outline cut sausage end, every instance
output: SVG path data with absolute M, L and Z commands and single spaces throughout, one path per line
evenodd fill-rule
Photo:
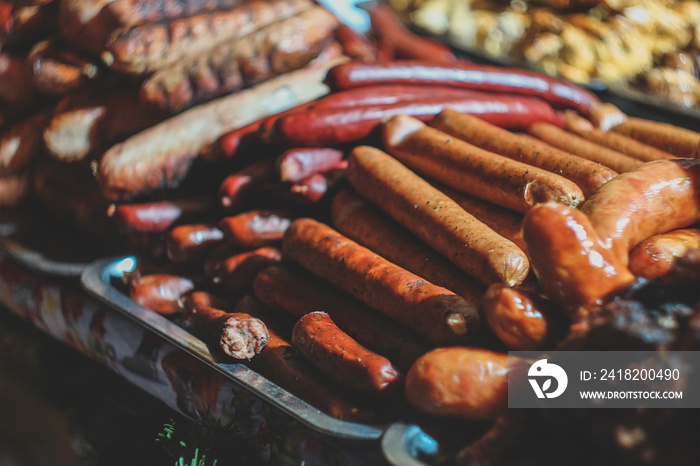
M 385 145 L 390 146 L 395 146 L 401 144 L 405 139 L 418 130 L 425 126 L 420 120 L 406 115 L 399 115 L 392 118 L 385 123 L 383 128 L 384 140 Z
M 269 333 L 264 323 L 258 319 L 252 318 L 241 319 L 241 317 L 233 316 L 225 320 L 220 342 L 222 350 L 228 355 L 236 359 L 249 359 L 259 353 L 266 347 L 269 340 Z

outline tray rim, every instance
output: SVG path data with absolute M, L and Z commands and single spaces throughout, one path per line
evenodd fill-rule
M 0 253 L 5 253 L 9 257 L 34 272 L 55 277 L 70 278 L 78 278 L 89 262 L 65 262 L 48 259 L 41 252 L 26 246 L 18 240 L 7 235 L 15 233 L 20 230 L 21 226 L 16 224 L 11 225 L 7 224 L 3 224 L 0 233 Z
M 135 264 L 138 259 L 132 255 L 99 259 L 87 265 L 82 271 L 80 280 L 83 290 L 93 297 L 162 337 L 174 345 L 272 405 L 303 425 L 318 433 L 341 440 L 364 441 L 379 441 L 389 425 L 374 425 L 355 423 L 336 419 L 326 414 L 275 384 L 242 363 L 223 363 L 211 354 L 206 344 L 183 329 L 162 316 L 151 311 L 132 300 L 109 283 L 110 278 L 119 276 L 119 265 L 130 260 Z

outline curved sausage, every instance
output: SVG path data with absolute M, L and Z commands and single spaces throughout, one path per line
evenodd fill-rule
M 218 228 L 223 232 L 225 240 L 234 246 L 244 248 L 254 248 L 267 245 L 282 239 L 284 233 L 291 223 L 293 218 L 289 213 L 278 211 L 251 211 L 222 219 L 219 223 Z
M 407 374 L 405 392 L 408 403 L 420 412 L 433 416 L 452 417 L 481 421 L 489 421 L 495 419 L 506 410 L 508 398 L 508 355 L 474 348 L 452 347 L 435 349 L 420 358 Z
M 292 335 L 292 343 L 314 366 L 344 386 L 366 393 L 383 393 L 396 389 L 402 380 L 398 371 L 389 360 L 365 348 L 337 327 L 326 312 L 316 311 L 301 317 L 294 327 Z
M 526 289 L 519 287 L 509 287 L 503 284 L 492 284 L 484 296 L 483 314 L 489 326 L 494 333 L 510 350 L 519 351 L 533 351 L 547 349 L 565 335 L 568 327 L 563 316 L 559 315 L 558 310 L 551 302 Z
M 286 151 L 280 155 L 276 162 L 276 168 L 280 176 L 281 181 L 295 183 L 300 181 L 314 174 L 327 171 L 339 163 L 343 157 L 343 152 L 332 148 L 295 148 Z
M 513 285 L 521 283 L 530 269 L 526 255 L 514 244 L 501 236 L 466 212 L 454 201 L 384 152 L 363 145 L 354 149 L 350 156 L 347 176 L 350 183 L 358 192 L 416 235 L 432 248 L 483 284 L 489 284 L 500 281 Z
M 478 309 L 481 304 L 485 290 L 483 286 L 427 246 L 409 232 L 393 221 L 377 208 L 350 190 L 343 190 L 334 197 L 331 207 L 331 212 L 333 225 L 339 232 L 380 255 L 390 261 L 426 279 L 435 284 L 446 288 L 464 298 L 467 303 Z
M 128 232 L 143 232 L 160 233 L 164 232 L 178 222 L 190 220 L 212 212 L 213 204 L 208 197 L 196 198 L 167 201 L 159 201 L 134 204 L 123 204 L 110 207 L 108 213 L 122 229 Z
M 573 317 L 583 308 L 601 305 L 608 296 L 625 288 L 636 279 L 619 259 L 599 242 L 592 224 L 583 212 L 558 203 L 548 202 L 534 207 L 526 214 L 523 225 L 524 235 L 532 268 L 548 298 L 560 305 Z M 626 198 L 617 200 L 625 203 Z
M 157 313 L 167 315 L 182 312 L 179 301 L 182 296 L 194 288 L 194 284 L 190 279 L 178 276 L 162 274 L 143 275 L 137 280 L 132 281 L 130 285 L 130 297 L 139 304 Z
M 446 109 L 429 122 L 430 126 L 452 135 L 478 147 L 557 174 L 572 181 L 580 187 L 586 197 L 594 193 L 598 188 L 617 175 L 613 170 L 587 159 L 557 149 L 533 139 L 523 138 L 473 116 L 459 113 Z
M 680 229 L 663 234 L 655 235 L 641 242 L 630 251 L 629 260 L 629 267 L 632 273 L 637 276 L 649 279 L 664 275 L 672 269 L 677 259 L 684 256 L 691 250 L 700 248 L 700 229 Z
M 346 178 L 347 161 L 341 161 L 334 167 L 322 173 L 316 173 L 294 184 L 290 188 L 292 198 L 302 203 L 311 204 L 317 203 L 325 199 L 329 198 Z
M 169 260 L 173 263 L 180 264 L 190 262 L 201 257 L 213 247 L 220 243 L 223 239 L 223 233 L 213 225 L 207 224 L 192 224 L 188 225 L 182 225 L 174 228 L 167 233 L 165 238 L 166 246 L 166 253 Z
M 478 328 L 478 312 L 460 297 L 411 273 L 341 235 L 329 227 L 312 219 L 304 218 L 294 221 L 283 238 L 282 247 L 284 256 L 294 261 L 309 271 L 349 293 L 361 301 L 391 318 L 412 328 L 436 344 L 449 344 L 467 340 Z
M 245 203 L 264 183 L 273 179 L 275 174 L 275 160 L 266 158 L 257 161 L 226 177 L 223 181 L 220 187 L 219 194 L 220 203 L 227 212 L 233 212 L 242 208 Z
M 424 124 L 416 119 L 406 116 L 399 116 L 391 119 L 383 126 L 383 140 L 388 152 L 410 168 L 446 184 L 451 187 L 512 210 L 525 212 L 536 203 L 552 200 L 575 206 L 583 202 L 583 192 L 573 182 L 555 174 L 481 149 Z
M 229 291 L 237 292 L 251 288 L 257 274 L 269 266 L 280 263 L 282 257 L 281 253 L 277 248 L 269 247 L 262 247 L 255 250 L 241 253 L 233 253 L 226 249 L 213 251 L 205 264 L 205 273 L 215 284 L 219 284 Z
M 547 123 L 542 122 L 538 122 L 529 126 L 527 130 L 529 134 L 553 146 L 589 160 L 600 163 L 620 173 L 631 170 L 641 165 L 642 161 L 633 158 L 624 154 L 589 141 L 572 133 Z
M 620 175 L 605 185 L 582 206 L 582 211 L 586 213 L 602 244 L 612 252 L 621 263 L 628 264 L 628 252 L 640 242 L 654 235 L 689 226 L 700 220 L 700 160 L 686 159 L 675 159 L 648 162 L 633 171 Z

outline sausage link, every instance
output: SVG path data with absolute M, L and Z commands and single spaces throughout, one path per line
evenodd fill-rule
M 440 113 L 429 123 L 432 127 L 459 138 L 482 149 L 502 155 L 523 163 L 538 167 L 561 176 L 570 180 L 580 187 L 586 197 L 592 195 L 598 188 L 618 174 L 612 170 L 594 162 L 557 149 L 533 139 L 523 138 L 473 116 L 458 113 L 448 109 Z
M 190 224 L 178 226 L 170 230 L 166 235 L 166 253 L 168 258 L 172 263 L 179 264 L 187 263 L 202 257 L 213 247 L 220 243 L 223 239 L 223 233 L 213 225 L 207 224 Z
M 682 128 L 673 125 L 636 118 L 629 118 L 622 123 L 613 127 L 613 131 L 630 137 L 680 157 L 695 158 L 700 158 L 700 133 Z
M 221 220 L 218 226 L 223 232 L 226 241 L 234 246 L 244 248 L 254 248 L 264 246 L 272 243 L 281 240 L 285 232 L 293 220 L 293 216 L 286 212 L 278 211 L 251 211 L 228 217 Z
M 589 141 L 572 133 L 547 123 L 542 122 L 538 122 L 529 126 L 527 130 L 529 134 L 558 148 L 589 160 L 600 163 L 620 173 L 626 172 L 635 168 L 642 164 L 641 161 L 621 153 Z
M 162 274 L 153 274 L 149 275 L 145 275 L 130 283 L 130 297 L 139 304 L 159 314 L 168 315 L 182 312 L 182 308 L 180 305 L 180 300 L 184 294 L 190 291 L 194 288 L 194 284 L 190 279 L 178 276 Z
M 509 287 L 503 284 L 495 284 L 490 286 L 484 298 L 483 314 L 490 328 L 495 334 L 510 350 L 519 351 L 532 351 L 550 349 L 554 343 L 565 336 L 568 326 L 565 320 L 553 303 L 524 288 L 518 287 Z
M 408 403 L 420 412 L 433 416 L 464 418 L 479 421 L 492 421 L 506 410 L 508 397 L 508 376 L 509 368 L 507 355 L 479 349 L 460 347 L 435 349 L 420 358 L 407 374 L 405 392 Z
M 628 264 L 628 252 L 640 242 L 656 234 L 687 227 L 700 220 L 700 160 L 686 159 L 674 159 L 649 162 L 632 171 L 621 175 L 605 185 L 582 206 L 582 211 L 586 213 L 602 244 L 623 264 Z
M 275 164 L 273 159 L 266 158 L 255 162 L 225 178 L 220 187 L 219 192 L 219 200 L 224 209 L 228 212 L 234 212 L 241 209 L 246 203 L 264 183 L 273 179 L 275 174 Z
M 251 251 L 240 253 L 234 253 L 225 249 L 212 251 L 205 265 L 205 274 L 215 283 L 232 292 L 239 292 L 251 288 L 258 273 L 268 267 L 279 263 L 282 258 L 281 252 L 277 248 L 269 247 L 262 247 Z
M 314 220 L 305 218 L 296 220 L 287 231 L 282 244 L 283 254 L 311 272 L 349 293 L 366 304 L 403 324 L 412 328 L 436 344 L 448 344 L 467 340 L 475 331 L 478 326 L 478 312 L 460 297 L 446 289 L 436 286 L 388 261 L 336 232 L 329 227 Z
M 273 308 L 280 309 L 298 318 L 313 310 L 322 310 L 328 313 L 341 329 L 361 344 L 386 357 L 403 370 L 408 370 L 418 357 L 428 351 L 430 344 L 421 336 L 406 328 L 341 292 L 319 282 L 312 277 L 296 270 L 292 271 L 280 266 L 270 266 L 257 275 L 253 286 L 256 297 L 265 304 Z
M 398 84 L 396 85 L 379 85 L 354 88 L 333 93 L 318 100 L 313 106 L 314 110 L 351 107 L 396 104 L 402 102 L 410 102 L 441 98 L 460 99 L 484 96 L 483 92 L 443 86 L 428 87 L 423 85 L 409 84 Z
M 331 197 L 336 190 L 346 178 L 347 161 L 342 161 L 334 167 L 322 173 L 316 173 L 292 185 L 290 189 L 293 198 L 299 202 L 307 204 L 314 204 Z
M 373 394 L 389 392 L 396 389 L 402 382 L 399 372 L 388 359 L 365 348 L 339 328 L 326 312 L 316 311 L 301 317 L 294 327 L 292 335 L 292 342 L 302 355 L 321 371 L 344 386 L 365 393 Z
M 50 117 L 50 112 L 44 111 L 16 123 L 3 130 L 0 134 L 0 175 L 5 176 L 5 175 L 16 174 L 27 168 L 39 155 L 42 151 L 43 147 L 41 140 L 41 135 L 44 128 L 48 122 Z
M 329 71 L 326 81 L 333 90 L 340 90 L 370 85 L 389 84 L 415 84 L 447 86 L 487 91 L 536 96 L 555 106 L 577 109 L 585 115 L 591 114 L 600 104 L 599 99 L 589 91 L 563 80 L 546 76 L 536 72 L 503 68 L 495 66 L 479 65 L 461 60 L 448 64 L 438 64 L 425 61 L 398 60 L 387 63 L 375 63 L 371 64 L 355 62 L 338 65 Z
M 505 238 L 511 241 L 524 251 L 527 251 L 522 232 L 522 224 L 523 216 L 515 212 L 466 194 L 459 192 L 440 184 L 435 183 L 435 187 L 439 189 L 453 200 L 467 212 Z
M 343 152 L 332 148 L 294 148 L 286 151 L 278 157 L 276 164 L 276 168 L 279 173 L 281 181 L 295 183 L 300 181 L 314 174 L 326 171 L 332 168 L 342 160 L 343 156 Z
M 571 111 L 565 112 L 566 129 L 588 140 L 642 161 L 651 161 L 655 160 L 676 158 L 676 156 L 650 145 L 641 142 L 635 139 L 613 131 L 604 131 L 595 127 L 589 122 Z
M 489 284 L 502 281 L 512 285 L 521 283 L 527 275 L 529 268 L 527 257 L 516 245 L 504 238 L 466 212 L 454 201 L 384 152 L 364 145 L 354 149 L 349 158 L 348 181 L 362 196 L 368 199 L 442 255 L 483 284 Z
M 354 60 L 370 63 L 374 62 L 378 60 L 376 48 L 372 45 L 368 39 L 361 34 L 356 32 L 346 25 L 341 23 L 335 31 L 335 39 L 341 44 L 344 54 Z
M 428 120 L 443 110 L 449 108 L 462 113 L 474 114 L 485 120 L 506 128 L 518 129 L 532 121 L 542 121 L 553 122 L 557 120 L 557 116 L 549 105 L 538 99 L 517 96 L 483 94 L 459 98 L 438 96 L 434 98 L 429 97 L 419 100 L 369 106 L 329 108 L 294 114 L 279 118 L 275 123 L 273 131 L 273 140 L 291 146 L 334 146 L 367 138 L 386 120 L 397 115 L 409 115 L 422 120 Z
M 31 49 L 28 56 L 29 63 L 31 67 L 34 86 L 42 93 L 50 95 L 61 95 L 87 85 L 99 76 L 99 67 L 87 58 L 70 49 L 61 46 L 55 39 L 39 41 Z
M 129 232 L 140 232 L 163 233 L 177 223 L 191 220 L 205 216 L 213 211 L 213 204 L 208 197 L 166 201 L 159 201 L 135 204 L 126 204 L 111 206 L 108 213 L 122 230 Z
M 573 182 L 555 174 L 481 149 L 436 129 L 429 127 L 412 117 L 401 116 L 390 119 L 383 127 L 383 140 L 388 152 L 410 168 L 439 181 L 451 187 L 504 207 L 524 213 L 534 204 L 551 200 L 575 206 L 583 202 L 583 192 Z
M 632 283 L 635 278 L 622 262 L 599 242 L 592 224 L 583 212 L 558 203 L 550 202 L 535 206 L 526 214 L 523 225 L 525 239 L 532 267 L 546 296 L 564 308 L 572 317 L 590 307 L 599 306 L 612 294 L 620 291 Z
M 484 287 L 447 260 L 435 252 L 398 224 L 393 221 L 368 202 L 349 190 L 343 190 L 334 197 L 331 207 L 333 226 L 341 233 L 399 266 L 455 293 L 475 308 L 480 308 L 485 290 Z
M 676 261 L 687 254 L 691 250 L 700 248 L 700 229 L 680 229 L 665 234 L 655 235 L 643 241 L 634 247 L 630 252 L 629 267 L 634 275 L 649 279 L 664 275 L 672 269 Z

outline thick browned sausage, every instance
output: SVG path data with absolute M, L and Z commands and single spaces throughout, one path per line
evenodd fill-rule
M 700 220 L 700 160 L 684 159 L 650 161 L 633 171 L 621 175 L 605 185 L 582 206 L 582 211 L 586 213 L 602 244 L 609 249 L 621 263 L 628 264 L 628 252 L 638 243 L 656 234 L 687 227 Z
M 583 212 L 554 202 L 536 205 L 527 213 L 523 224 L 524 234 L 532 267 L 539 280 L 540 285 L 550 299 L 560 305 L 573 317 L 583 309 L 601 305 L 611 294 L 621 291 L 636 279 L 622 262 L 599 242 L 592 224 Z M 617 201 L 626 202 L 630 199 L 618 199 Z
M 567 328 L 567 323 L 553 303 L 537 295 L 533 291 L 518 287 L 509 287 L 503 284 L 495 284 L 490 286 L 484 298 L 483 314 L 489 326 L 495 334 L 510 350 L 519 351 L 532 351 L 548 349 L 556 342 L 565 335 Z
M 213 225 L 207 224 L 191 224 L 178 226 L 170 230 L 166 236 L 166 254 L 171 262 L 178 264 L 190 262 L 201 257 L 223 240 L 223 233 Z
M 397 389 L 402 380 L 398 371 L 388 359 L 365 348 L 339 328 L 326 312 L 316 311 L 302 316 L 294 327 L 292 335 L 292 342 L 299 352 L 316 367 L 330 377 L 348 388 L 370 394 L 383 393 Z
M 678 127 L 670 124 L 651 121 L 638 118 L 629 118 L 622 123 L 612 128 L 613 131 L 629 136 L 635 139 L 651 145 L 680 157 L 696 158 L 700 158 L 700 133 Z
M 270 266 L 257 275 L 253 286 L 256 297 L 265 304 L 273 308 L 280 309 L 298 318 L 313 310 L 322 310 L 328 313 L 341 329 L 363 345 L 386 357 L 403 370 L 408 370 L 415 360 L 430 349 L 430 345 L 424 338 L 405 327 L 400 325 L 354 299 L 300 271 L 287 269 L 280 266 Z
M 631 170 L 641 165 L 641 161 L 621 153 L 589 141 L 572 133 L 547 123 L 541 122 L 537 122 L 528 127 L 529 134 L 558 148 L 579 156 L 602 164 L 620 173 Z
M 261 352 L 267 345 L 270 337 L 267 327 L 261 320 L 246 313 L 238 312 L 231 312 L 211 307 L 194 305 L 189 307 L 181 321 L 184 327 L 195 335 L 203 339 L 205 343 L 215 345 L 227 355 L 236 359 L 250 359 Z
M 507 355 L 479 349 L 460 347 L 435 349 L 420 358 L 406 376 L 406 398 L 409 404 L 419 411 L 432 416 L 453 417 L 482 421 L 494 420 L 506 410 L 508 398 L 508 376 L 509 368 Z
M 478 312 L 460 297 L 446 289 L 436 286 L 388 261 L 336 232 L 331 228 L 312 219 L 297 219 L 286 232 L 282 244 L 284 256 L 293 260 L 309 271 L 349 293 L 366 304 L 419 332 L 436 344 L 448 344 L 468 340 L 478 326 Z
M 450 134 L 478 147 L 557 174 L 572 181 L 580 187 L 587 198 L 601 186 L 618 174 L 612 170 L 594 162 L 554 148 L 546 144 L 530 139 L 523 138 L 473 116 L 459 113 L 449 110 L 444 110 L 431 121 L 430 125 L 446 133 Z
M 643 241 L 633 248 L 630 253 L 629 268 L 636 276 L 646 278 L 654 278 L 668 273 L 679 258 L 684 256 L 691 250 L 700 248 L 700 229 L 681 229 L 663 234 L 655 235 Z
M 338 231 L 392 262 L 422 277 L 459 295 L 476 308 L 480 307 L 485 291 L 484 287 L 443 257 L 438 254 L 371 204 L 350 190 L 343 190 L 334 197 L 331 208 L 333 225 Z
M 293 220 L 294 216 L 287 212 L 277 211 L 250 211 L 222 219 L 219 223 L 218 227 L 223 233 L 226 241 L 236 247 L 245 248 L 254 248 L 264 246 L 281 240 L 285 232 Z
M 194 288 L 194 284 L 190 279 L 179 276 L 160 274 L 154 274 L 150 275 L 145 275 L 130 283 L 130 297 L 139 304 L 157 313 L 167 315 L 182 312 L 179 301 L 184 294 L 190 291 Z
M 442 255 L 483 284 L 489 284 L 501 281 L 512 285 L 519 284 L 525 279 L 529 269 L 527 257 L 516 245 L 501 236 L 469 214 L 450 198 L 391 157 L 383 152 L 367 146 L 361 146 L 354 149 L 349 159 L 348 180 L 355 190 L 368 199 Z
M 234 253 L 224 248 L 212 252 L 208 258 L 205 267 L 205 273 L 215 284 L 219 284 L 229 291 L 238 292 L 251 288 L 258 273 L 270 266 L 279 263 L 282 258 L 281 252 L 276 248 L 270 247 L 262 247 L 251 251 L 240 253 Z

